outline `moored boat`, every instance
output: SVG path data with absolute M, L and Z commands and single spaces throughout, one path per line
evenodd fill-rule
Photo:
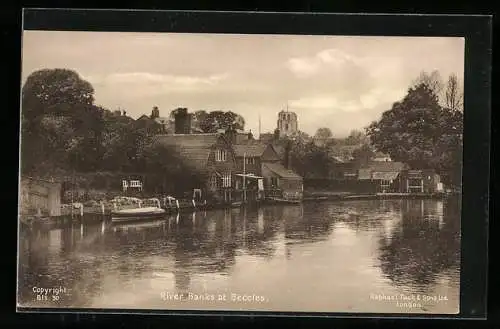
M 139 200 L 137 203 L 137 207 L 126 209 L 120 209 L 119 210 L 115 202 L 115 209 L 111 212 L 111 216 L 112 222 L 119 222 L 136 220 L 149 219 L 154 219 L 163 217 L 166 213 L 165 209 L 161 209 L 160 200 L 155 198 L 151 198 L 153 199 Z M 153 203 L 154 204 L 151 206 L 142 207 L 143 203 L 149 203 Z

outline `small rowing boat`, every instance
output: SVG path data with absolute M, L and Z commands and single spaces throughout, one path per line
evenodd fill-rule
M 116 203 L 114 203 L 115 209 L 111 212 L 111 216 L 112 222 L 120 222 L 147 219 L 160 218 L 164 216 L 166 212 L 160 205 L 160 200 L 155 198 L 151 198 L 153 199 L 140 200 L 136 203 L 138 203 L 137 207 L 126 209 L 118 209 Z M 149 206 L 143 207 L 142 204 L 147 202 L 151 203 L 152 202 L 154 206 Z

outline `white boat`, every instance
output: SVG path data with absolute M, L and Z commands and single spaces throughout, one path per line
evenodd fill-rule
M 166 211 L 160 207 L 160 200 L 155 198 L 143 200 L 137 199 L 137 207 L 125 209 L 118 209 L 117 203 L 113 203 L 115 208 L 111 213 L 111 218 L 113 222 L 119 222 L 146 219 L 163 217 Z M 142 204 L 147 202 L 155 204 L 153 206 L 149 206 L 143 207 Z

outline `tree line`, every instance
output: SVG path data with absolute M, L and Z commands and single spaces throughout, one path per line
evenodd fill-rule
M 140 172 L 151 170 L 158 170 L 158 162 L 168 163 L 170 172 L 176 173 L 180 164 L 178 160 L 163 150 L 151 149 L 151 139 L 157 133 L 158 123 L 153 120 L 147 121 L 137 121 L 126 115 L 126 111 L 113 111 L 95 104 L 94 89 L 90 83 L 82 79 L 76 71 L 65 69 L 42 69 L 31 74 L 22 87 L 21 160 L 21 171 L 25 174 L 34 175 L 57 171 L 93 172 L 99 171 Z M 229 126 L 239 129 L 244 129 L 244 121 L 242 117 L 230 111 L 198 111 L 192 114 L 192 124 L 202 132 L 213 132 Z M 179 108 L 169 113 L 172 120 Z
M 127 116 L 125 111 L 112 111 L 96 104 L 93 86 L 79 76 L 77 72 L 66 69 L 42 69 L 31 74 L 22 87 L 21 160 L 21 170 L 24 175 L 41 176 L 59 171 L 83 173 L 103 171 L 131 173 L 147 173 L 159 175 L 157 180 L 177 181 L 187 171 L 181 160 L 167 150 L 153 145 L 151 141 L 159 126 L 154 120 L 137 121 Z M 393 160 L 405 162 L 416 168 L 434 168 L 452 184 L 460 184 L 462 159 L 463 119 L 463 93 L 457 77 L 452 74 L 444 84 L 437 71 L 429 73 L 423 72 L 413 83 L 405 97 L 383 113 L 379 121 L 371 123 L 364 131 L 354 131 L 346 138 L 334 138 L 329 128 L 319 128 L 314 138 L 302 132 L 291 142 L 292 168 L 304 176 L 313 170 L 325 178 L 336 161 L 331 153 L 336 147 L 357 146 L 350 154 L 359 165 L 371 160 L 376 150 L 388 154 Z M 245 119 L 232 111 L 215 111 L 199 110 L 191 113 L 191 126 L 194 131 L 211 132 L 229 128 L 244 129 Z M 180 109 L 170 112 L 169 119 L 173 123 L 175 115 Z M 314 139 L 325 139 L 325 144 L 313 143 Z
M 347 138 L 334 138 L 330 129 L 326 127 L 319 128 L 314 136 L 303 136 L 292 141 L 292 168 L 304 176 L 329 177 L 330 170 L 337 162 L 335 154 L 342 156 L 342 148 L 355 146 L 347 150 L 344 159 L 350 159 L 350 162 L 359 167 L 369 164 L 379 151 L 388 155 L 392 160 L 406 163 L 415 169 L 434 169 L 439 173 L 446 184 L 460 187 L 462 168 L 463 128 L 463 89 L 456 74 L 451 74 L 444 83 L 438 71 L 422 72 L 412 83 L 406 95 L 400 100 L 394 103 L 391 108 L 384 112 L 379 120 L 373 122 L 362 131 L 353 130 Z

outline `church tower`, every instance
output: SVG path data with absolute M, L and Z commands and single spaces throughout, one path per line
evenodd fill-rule
M 298 121 L 296 113 L 288 111 L 288 108 L 286 111 L 282 111 L 278 113 L 277 129 L 279 130 L 279 136 L 280 138 L 292 136 L 298 134 Z

